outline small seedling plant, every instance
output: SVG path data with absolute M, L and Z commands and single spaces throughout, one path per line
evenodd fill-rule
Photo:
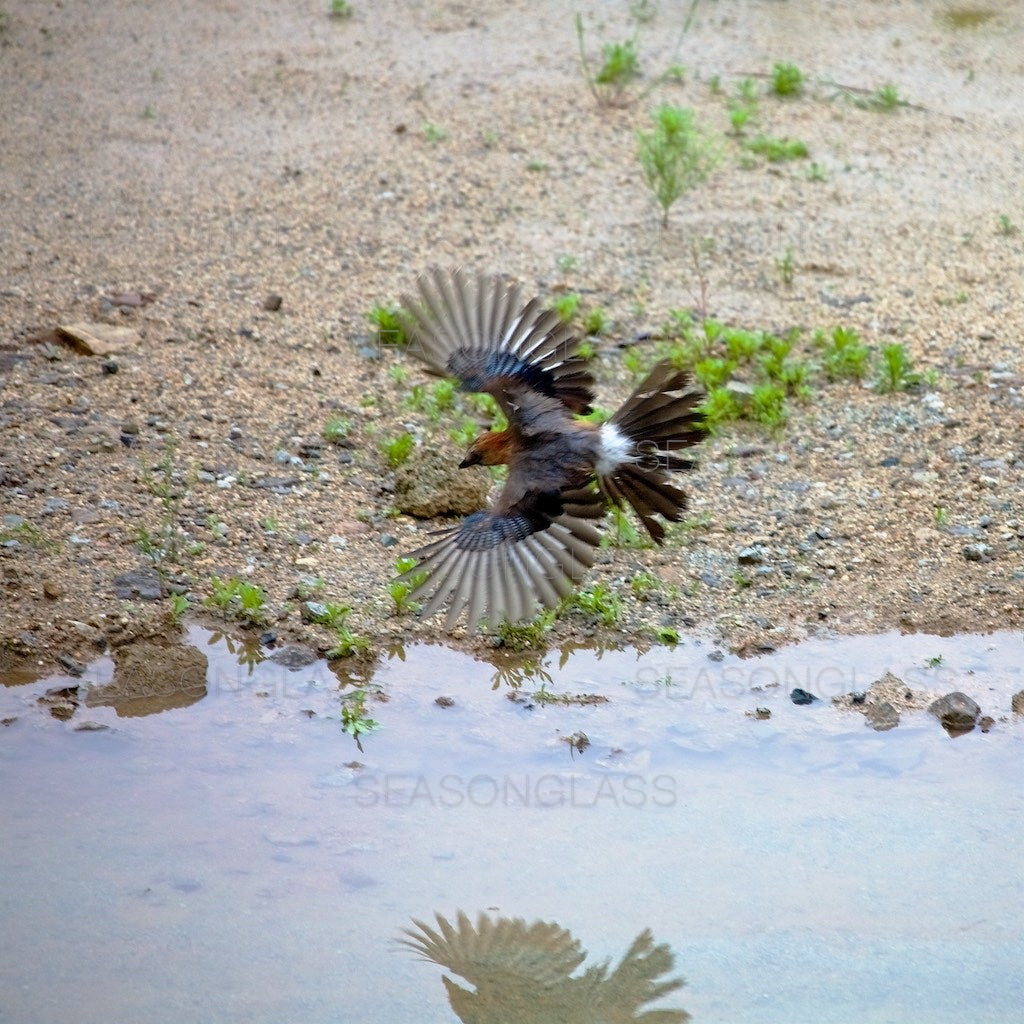
M 662 227 L 667 227 L 669 210 L 682 195 L 707 179 L 721 161 L 721 152 L 716 140 L 697 125 L 692 109 L 662 103 L 651 115 L 653 125 L 650 130 L 637 132 L 637 154 L 644 180 L 662 211 Z

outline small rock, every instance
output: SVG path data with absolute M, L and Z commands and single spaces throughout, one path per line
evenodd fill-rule
M 435 699 L 434 703 L 438 706 L 444 708 L 449 708 L 454 706 L 455 702 L 454 698 L 447 696 L 440 696 Z
M 295 671 L 309 666 L 318 660 L 318 654 L 310 647 L 300 644 L 287 644 L 273 652 L 270 656 L 271 661 L 291 671 Z
M 980 715 L 980 707 L 973 699 L 961 692 L 957 691 L 948 694 L 936 700 L 929 706 L 928 710 L 939 719 L 945 729 L 952 734 L 958 734 L 970 731 L 974 728 Z
M 98 323 L 81 322 L 68 325 L 59 325 L 57 331 L 71 342 L 80 351 L 88 355 L 106 356 L 130 346 L 138 344 L 141 339 L 139 333 L 132 328 Z
M 900 713 L 889 701 L 881 701 L 868 706 L 865 711 L 866 725 L 877 731 L 887 731 L 898 726 L 900 721 Z
M 803 706 L 811 704 L 820 699 L 813 694 L 801 688 L 796 688 L 791 691 L 790 698 L 794 705 Z
M 758 565 L 762 564 L 766 561 L 767 551 L 763 545 L 755 544 L 741 549 L 737 554 L 737 563 L 743 565 Z
M 75 659 L 66 653 L 62 653 L 57 656 L 57 661 L 65 670 L 70 675 L 77 677 L 83 675 L 85 671 L 85 665 Z
M 380 542 L 384 547 L 388 548 L 396 546 L 399 543 L 398 538 L 391 534 L 381 534 Z
M 990 716 L 984 716 L 977 722 L 981 732 L 986 734 L 990 732 L 995 723 L 994 719 Z
M 42 585 L 42 590 L 45 597 L 51 600 L 58 600 L 64 596 L 64 588 L 56 581 L 47 578 Z
M 268 311 L 278 311 L 282 308 L 283 298 L 279 293 L 270 293 L 265 298 L 263 302 L 263 308 Z
M 47 500 L 42 510 L 42 515 L 50 515 L 60 511 L 65 511 L 70 507 L 68 501 L 62 498 L 58 498 L 54 497 Z
M 108 731 L 111 727 L 106 724 L 93 721 L 83 721 L 75 725 L 74 731 L 91 732 Z
M 114 577 L 112 582 L 116 596 L 123 600 L 161 600 L 163 596 L 163 588 L 160 576 L 153 568 L 139 568 Z
M 984 562 L 992 560 L 992 549 L 989 545 L 982 542 L 965 545 L 962 550 L 963 556 L 967 561 Z
M 751 716 L 758 720 L 767 720 L 771 718 L 771 712 L 769 708 L 765 707 L 757 707 Z
M 1024 715 L 1024 689 L 1014 694 L 1011 700 L 1011 708 L 1014 714 Z
M 102 371 L 104 375 L 114 375 L 118 373 L 119 369 L 119 365 L 114 359 L 105 359 L 101 365 Z
M 307 600 L 302 602 L 300 606 L 300 615 L 304 622 L 318 622 L 322 621 L 328 617 L 328 610 L 326 605 L 321 602 Z

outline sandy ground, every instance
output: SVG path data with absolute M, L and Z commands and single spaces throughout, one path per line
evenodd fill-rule
M 1024 258 L 1023 14 L 1010 0 L 991 0 L 976 18 L 945 1 L 704 0 L 677 56 L 673 49 L 686 5 L 664 3 L 638 36 L 642 78 L 623 107 L 598 107 L 579 73 L 573 18 L 583 13 L 591 52 L 632 32 L 625 3 L 355 1 L 352 18 L 330 19 L 324 2 L 6 2 L 0 12 L 0 468 L 0 667 L 56 671 L 59 658 L 86 661 L 105 645 L 167 629 L 168 599 L 143 600 L 118 576 L 152 564 L 199 609 L 216 576 L 239 576 L 266 590 L 268 623 L 279 636 L 327 649 L 331 633 L 301 621 L 302 580 L 316 579 L 316 598 L 353 606 L 348 625 L 378 646 L 439 636 L 438 624 L 395 613 L 387 587 L 398 555 L 415 547 L 431 524 L 389 515 L 395 499 L 382 442 L 407 428 L 432 449 L 446 433 L 406 404 L 421 369 L 378 343 L 364 316 L 375 303 L 393 301 L 432 262 L 503 271 L 546 298 L 574 290 L 614 321 L 595 356 L 602 405 L 613 407 L 630 388 L 621 346 L 661 327 L 669 309 L 693 306 L 701 288 L 692 250 L 705 239 L 706 311 L 727 325 L 779 331 L 814 328 L 853 327 L 870 346 L 902 342 L 927 381 L 914 391 L 880 395 L 871 384 L 817 382 L 780 433 L 736 426 L 707 442 L 690 482 L 694 519 L 661 549 L 609 546 L 593 575 L 623 599 L 620 622 L 605 626 L 578 609 L 556 622 L 551 641 L 649 641 L 657 627 L 710 631 L 739 651 L 777 645 L 818 631 L 979 630 L 1021 625 L 1024 581 L 1024 367 L 1020 352 Z M 725 140 L 722 168 L 678 203 L 664 231 L 635 159 L 635 133 L 657 101 L 687 105 Z M 741 77 L 766 74 L 778 60 L 796 62 L 809 78 L 803 96 L 779 99 L 759 77 L 758 132 L 805 141 L 810 159 L 777 165 L 744 157 L 743 140 L 729 137 L 727 103 Z M 109 357 L 81 354 L 53 331 L 84 320 L 131 328 L 134 340 Z M 890 82 L 910 105 L 882 113 L 853 101 Z M 322 441 L 331 415 L 349 420 L 343 445 Z M 687 68 L 684 80 L 653 81 L 675 58 Z M 630 582 L 643 570 L 660 579 L 638 596 Z M 447 642 L 468 647 L 493 641 L 456 634 Z M 788 249 L 793 280 L 779 273 Z

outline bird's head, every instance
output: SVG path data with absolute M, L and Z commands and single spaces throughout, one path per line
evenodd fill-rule
M 464 458 L 460 464 L 460 469 L 478 465 L 486 466 L 507 464 L 514 453 L 514 442 L 510 431 L 488 431 L 476 438 L 469 448 Z

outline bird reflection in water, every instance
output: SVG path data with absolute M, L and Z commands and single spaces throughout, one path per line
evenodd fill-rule
M 641 932 L 615 968 L 609 960 L 588 967 L 580 974 L 573 976 L 588 954 L 570 932 L 554 923 L 480 915 L 475 925 L 460 911 L 454 925 L 438 913 L 436 929 L 417 919 L 399 942 L 421 957 L 443 967 L 473 985 L 476 991 L 462 987 L 445 975 L 443 979 L 451 1007 L 465 1024 L 606 1024 L 680 1024 L 691 1017 L 681 1009 L 642 1010 L 647 1005 L 683 987 L 683 979 L 667 976 L 674 970 L 674 957 L 667 943 L 656 944 L 649 929 Z

